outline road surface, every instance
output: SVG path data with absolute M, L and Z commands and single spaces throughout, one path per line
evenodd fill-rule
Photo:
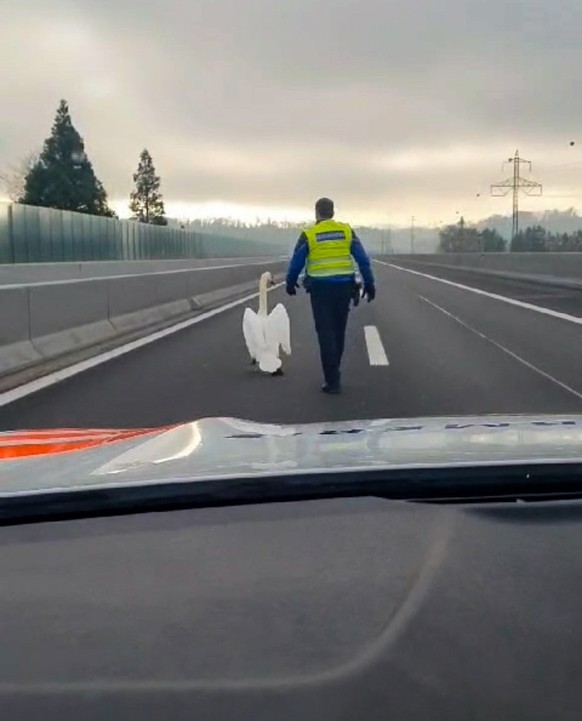
M 378 295 L 375 303 L 365 303 L 351 313 L 343 376 L 344 395 L 328 397 L 319 391 L 321 379 L 317 345 L 307 296 L 286 297 L 282 288 L 271 292 L 268 302 L 284 301 L 291 317 L 293 355 L 285 365 L 285 377 L 275 378 L 261 374 L 249 365 L 240 326 L 244 305 L 233 307 L 186 329 L 29 396 L 0 408 L 0 428 L 89 427 L 148 427 L 222 415 L 267 422 L 292 423 L 390 417 L 502 413 L 582 413 L 582 292 L 486 277 L 472 273 L 414 266 L 415 272 L 376 261 Z

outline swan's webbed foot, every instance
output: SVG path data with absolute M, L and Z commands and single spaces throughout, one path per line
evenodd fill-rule
M 255 366 L 257 363 L 256 359 L 251 359 L 250 361 L 250 365 L 253 366 Z
M 282 376 L 284 375 L 284 371 L 280 368 L 275 371 L 276 372 L 271 373 L 272 376 Z

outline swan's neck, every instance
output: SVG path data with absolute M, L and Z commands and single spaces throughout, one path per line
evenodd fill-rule
M 267 316 L 268 312 L 267 295 L 267 290 L 266 283 L 261 281 L 259 288 L 259 315 L 263 316 Z

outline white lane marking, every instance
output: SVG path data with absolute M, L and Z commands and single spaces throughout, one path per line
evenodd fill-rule
M 364 331 L 366 344 L 370 365 L 375 366 L 388 366 L 389 362 L 377 326 L 365 326 Z
M 100 365 L 190 327 L 256 298 L 260 293 L 253 293 L 244 297 L 225 304 L 219 307 L 178 323 L 174 325 L 120 346 L 46 375 L 0 394 L 0 408 L 7 405 Z M 269 291 L 274 290 L 285 284 L 279 283 L 270 288 Z
M 553 376 L 539 368 L 499 343 L 469 325 L 459 318 L 442 307 L 423 296 L 418 296 L 425 302 L 441 312 L 465 328 L 491 344 L 531 370 L 557 385 L 576 397 L 582 400 L 582 394 Z
M 497 300 L 519 307 L 573 323 L 582 325 L 582 318 L 550 309 L 545 307 L 521 301 L 508 297 L 489 292 L 473 287 L 458 283 L 435 276 L 406 268 L 393 264 L 375 260 L 375 262 L 395 269 L 430 279 L 460 289 Z

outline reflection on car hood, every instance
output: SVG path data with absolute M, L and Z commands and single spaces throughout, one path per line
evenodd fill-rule
M 15 432 L 0 434 L 0 448 L 35 446 L 34 455 L 5 452 L 0 463 L 0 497 L 65 489 L 235 478 L 254 478 L 315 473 L 330 473 L 345 470 L 443 467 L 503 464 L 582 462 L 582 416 L 526 416 L 451 417 L 396 420 L 392 419 L 299 425 L 269 425 L 228 418 L 208 418 L 164 429 L 136 431 L 87 431 Z M 49 453 L 37 450 L 44 441 Z

